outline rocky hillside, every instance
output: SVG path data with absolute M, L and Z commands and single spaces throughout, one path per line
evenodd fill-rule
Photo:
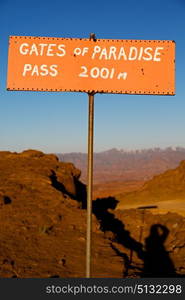
M 165 201 L 170 201 L 170 200 L 174 201 L 174 206 L 176 205 L 176 201 L 182 200 L 185 204 L 185 161 L 182 161 L 179 166 L 175 169 L 167 171 L 161 174 L 156 176 L 152 179 L 145 183 L 143 187 L 138 191 L 133 192 L 123 195 L 119 195 L 118 199 L 120 199 L 122 203 L 136 204 L 141 203 L 153 203 Z
M 80 171 L 70 163 L 59 162 L 55 155 L 46 155 L 38 151 L 29 150 L 21 153 L 0 152 L 0 277 L 16 277 L 21 278 L 40 277 L 44 278 L 51 277 L 85 277 L 86 202 L 86 186 L 80 182 Z M 93 224 L 92 277 L 137 277 L 182 276 L 185 272 L 184 250 L 185 246 L 184 227 L 185 223 L 184 218 L 176 214 L 158 215 L 153 215 L 148 211 L 143 218 L 143 212 L 139 210 L 115 211 L 118 201 L 112 197 L 98 199 L 93 202 Z M 162 259 L 164 263 L 163 272 L 159 274 L 159 269 L 151 265 L 154 260 L 156 267 Z
M 0 277 L 85 277 L 85 256 L 86 214 L 85 210 L 81 209 L 85 196 L 85 186 L 79 182 L 80 171 L 74 167 L 71 163 L 60 163 L 55 155 L 45 155 L 41 152 L 35 151 L 26 151 L 20 154 L 7 152 L 0 152 L 0 253 Z M 95 277 L 103 276 L 108 277 L 113 276 L 117 277 L 121 276 L 121 265 L 117 264 L 118 259 L 106 240 L 104 240 L 104 235 L 98 228 L 97 222 L 94 216 L 93 222 L 94 254 L 94 268 L 93 273 Z M 106 263 L 110 259 L 112 262 L 108 268 Z

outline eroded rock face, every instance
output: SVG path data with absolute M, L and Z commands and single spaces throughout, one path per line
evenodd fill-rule
M 24 278 L 31 277 L 85 277 L 85 261 L 86 217 L 86 211 L 81 209 L 84 199 L 86 190 L 84 185 L 79 181 L 80 171 L 75 168 L 73 164 L 59 162 L 56 156 L 52 155 L 46 155 L 39 151 L 29 150 L 22 153 L 0 152 L 0 277 L 20 277 Z M 104 239 L 104 235 L 99 229 L 99 225 L 93 215 L 93 266 L 92 275 L 95 277 L 121 277 L 122 273 L 122 265 L 118 263 L 120 257 L 116 257 L 114 252 L 109 246 L 109 241 Z M 107 264 L 110 258 L 112 263 Z
M 19 192 L 19 197 L 22 197 L 24 189 L 30 189 L 30 193 L 34 193 L 35 187 L 39 187 L 39 186 L 43 188 L 42 192 L 44 192 L 44 188 L 49 189 L 53 187 L 57 189 L 62 193 L 62 188 L 66 193 L 75 197 L 76 195 L 76 191 L 75 180 L 80 177 L 80 170 L 76 169 L 73 164 L 67 163 L 61 163 L 55 155 L 46 155 L 40 151 L 28 150 L 20 154 L 14 153 L 0 153 L 1 183 L 1 190 L 8 190 L 9 196 L 16 197 L 15 191 Z

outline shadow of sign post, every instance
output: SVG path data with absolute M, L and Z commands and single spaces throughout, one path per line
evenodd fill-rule
M 149 205 L 147 206 L 141 206 L 136 209 L 140 209 L 142 213 L 142 220 L 140 230 L 139 242 L 141 242 L 143 233 L 144 226 L 145 216 L 145 211 L 149 209 L 155 209 L 159 207 L 155 205 Z
M 86 277 L 91 277 L 91 238 L 92 204 L 93 168 L 93 144 L 94 112 L 94 93 L 100 93 L 160 95 L 175 95 L 175 42 L 170 40 L 131 40 L 97 39 L 94 34 L 90 34 L 90 39 L 72 38 L 40 37 L 20 36 L 10 36 L 9 43 L 7 85 L 7 90 L 12 91 L 30 91 L 63 92 L 84 92 L 88 94 L 89 98 L 88 157 L 88 177 L 87 200 L 87 231 L 86 254 Z

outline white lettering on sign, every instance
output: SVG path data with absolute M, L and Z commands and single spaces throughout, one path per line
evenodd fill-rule
M 64 56 L 66 55 L 65 45 L 63 44 L 55 45 L 57 44 L 45 44 L 41 43 L 37 45 L 33 43 L 34 44 L 23 43 L 22 45 L 21 43 L 19 50 L 20 54 L 25 55 L 29 54 L 31 57 L 31 55 L 42 56 L 44 55 L 49 56 L 54 56 L 54 55 L 63 57 Z
M 120 61 L 122 60 L 127 61 L 151 61 L 160 62 L 162 58 L 161 59 L 162 50 L 164 50 L 164 47 L 140 47 L 132 46 L 128 47 L 120 46 L 112 46 L 102 47 L 96 44 L 93 48 L 85 47 L 77 47 L 73 49 L 73 56 L 84 56 L 89 55 L 92 60 L 98 59 L 107 61 L 111 60 Z M 19 49 L 20 55 L 38 56 L 55 57 L 53 56 L 64 57 L 67 53 L 66 44 L 47 43 L 38 43 L 40 44 L 25 42 L 20 45 Z M 81 72 L 77 76 L 84 78 L 88 78 L 89 77 L 94 79 L 99 78 L 105 79 L 109 79 L 126 80 L 128 76 L 128 72 L 121 70 L 117 70 L 114 68 L 110 68 L 104 67 L 100 68 L 96 66 L 88 69 L 84 64 L 81 68 Z M 46 64 L 36 65 L 38 64 L 24 64 L 22 75 L 23 77 L 28 76 L 50 76 L 55 77 L 59 74 L 58 69 L 58 65 L 54 64 L 50 65 Z
M 156 61 L 160 61 L 161 60 L 160 57 L 156 57 L 159 56 L 161 55 L 161 53 L 157 51 L 165 49 L 162 47 L 157 47 L 154 55 L 154 59 L 152 60 Z
M 87 71 L 88 71 L 86 66 L 81 66 L 81 69 L 84 71 L 80 73 L 79 76 L 80 77 L 88 77 Z
M 124 47 L 121 47 L 118 55 L 118 59 L 119 61 L 122 57 L 124 60 L 127 60 L 127 57 L 125 52 Z M 114 59 L 116 59 L 115 57 Z
M 24 67 L 22 75 L 24 76 L 28 75 L 35 76 L 46 76 L 51 75 L 49 76 L 56 77 L 58 74 L 58 69 L 57 71 L 58 66 L 56 65 L 51 65 L 49 66 L 45 64 L 39 65 L 41 66 L 29 64 L 25 64 Z
M 136 60 L 144 60 L 148 61 L 152 60 L 155 61 L 161 61 L 161 51 L 165 48 L 163 47 L 159 47 L 153 48 L 149 47 L 143 48 L 145 47 L 139 47 L 139 48 L 134 46 L 130 47 L 129 50 L 126 51 L 124 47 L 120 47 L 119 49 L 114 46 L 110 46 L 109 48 L 104 47 L 104 48 L 99 47 L 101 46 L 96 45 L 93 50 L 93 52 L 91 58 L 94 59 L 98 58 L 100 60 L 110 60 L 112 59 L 117 60 L 121 60 L 121 59 L 133 61 Z
M 52 56 L 56 55 L 57 56 L 62 57 L 66 55 L 65 45 L 64 44 L 60 44 L 58 45 L 53 43 L 53 44 L 40 43 L 38 45 L 34 43 L 31 44 L 27 43 L 22 43 L 19 48 L 19 51 L 21 55 L 28 55 L 33 56 L 31 55 L 40 56 L 44 56 L 44 55 L 48 56 Z M 28 75 L 33 76 L 49 76 L 56 77 L 58 74 L 58 66 L 54 64 L 52 65 L 43 64 L 39 66 L 40 65 L 25 64 L 23 68 L 22 76 L 24 76 L 24 77 Z
M 122 79 L 126 80 L 127 76 L 127 72 L 120 72 L 117 77 L 117 79 Z
M 139 48 L 134 46 L 130 47 L 129 50 L 126 51 L 124 47 L 120 47 L 119 50 L 116 46 L 111 46 L 108 48 L 104 47 L 104 48 L 99 47 L 101 46 L 95 45 L 93 51 L 91 58 L 93 60 L 98 58 L 100 60 L 108 60 L 112 59 L 117 60 L 122 60 L 120 59 L 131 61 L 140 60 L 149 61 L 153 60 L 154 61 L 161 61 L 161 51 L 165 48 L 163 47 L 158 47 L 154 48 L 150 47 L 143 48 L 145 47 L 139 47 Z M 107 79 L 111 79 L 116 78 L 119 80 L 121 79 L 126 80 L 129 73 L 125 72 L 120 72 L 116 73 L 114 68 L 110 69 L 106 68 L 101 68 L 100 70 L 97 66 L 93 68 L 88 71 L 88 70 L 86 66 L 81 66 L 82 71 L 79 75 L 79 77 L 86 77 Z M 76 48 L 73 52 L 77 55 L 85 55 L 82 53 L 84 53 L 81 48 Z
M 128 56 L 128 60 L 136 60 L 137 56 L 137 53 L 138 51 L 136 47 L 130 47 L 129 55 Z
M 22 43 L 19 49 L 19 50 L 22 55 L 26 55 L 28 53 L 28 49 L 23 47 L 27 47 L 30 46 L 26 43 L 23 43 L 23 45 Z
M 152 54 L 149 52 L 152 52 L 152 48 L 150 47 L 148 47 L 144 49 L 144 54 L 148 55 L 147 56 L 143 56 L 143 59 L 148 61 L 151 60 L 152 60 Z
M 56 55 L 62 57 L 66 55 L 66 50 L 64 49 L 65 47 L 65 45 L 61 44 L 59 45 L 58 46 L 58 50 L 60 50 L 59 54 L 57 51 Z
M 164 50 L 164 47 L 157 47 L 153 49 L 152 47 L 145 47 L 147 48 L 142 47 L 138 48 L 134 46 L 130 47 L 128 51 L 126 51 L 124 47 L 120 47 L 119 49 L 114 46 L 111 46 L 107 49 L 106 47 L 102 48 L 98 45 L 94 47 L 93 52 L 91 58 L 93 59 L 97 58 L 101 60 L 112 60 L 110 59 L 119 60 L 123 59 L 126 60 L 146 60 L 161 61 L 161 55 L 160 51 Z M 29 54 L 30 55 L 34 54 L 38 56 L 38 55 L 42 56 L 44 53 L 44 48 L 47 47 L 45 51 L 46 56 L 52 56 L 56 55 L 58 56 L 62 56 L 66 55 L 65 45 L 47 44 L 39 44 L 39 50 L 34 43 L 30 47 L 30 45 L 26 43 L 23 43 L 20 47 L 20 53 L 23 55 Z M 78 56 L 80 55 L 84 56 L 89 52 L 89 48 L 88 47 L 84 47 L 82 48 L 78 47 L 74 49 L 73 53 Z M 55 52 L 56 48 L 61 51 L 61 53 Z M 96 55 L 99 54 L 99 56 Z
M 88 69 L 86 66 L 81 66 L 82 71 L 79 75 L 79 77 L 89 77 L 93 78 L 112 79 L 115 77 L 118 79 L 122 79 L 121 78 L 125 80 L 127 77 L 127 72 L 122 72 L 118 74 L 115 74 L 115 68 L 113 68 L 109 69 L 104 67 L 102 68 L 94 67 L 89 70 Z
M 76 55 L 81 55 L 84 56 L 87 52 L 88 54 L 89 48 L 87 47 L 81 48 L 83 49 L 76 47 L 78 48 L 75 48 L 73 52 L 75 56 Z

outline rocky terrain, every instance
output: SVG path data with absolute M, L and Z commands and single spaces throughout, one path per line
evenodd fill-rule
M 171 211 L 175 211 L 181 213 L 185 216 L 185 161 L 182 161 L 178 167 L 174 169 L 165 172 L 159 175 L 154 176 L 151 180 L 147 181 L 140 190 L 123 194 L 118 195 L 117 197 L 120 201 L 119 207 L 136 207 L 140 205 L 155 205 L 160 206 L 164 211 L 166 206 L 166 210 Z
M 16 277 L 21 278 L 40 277 L 44 278 L 51 277 L 85 277 L 86 204 L 86 187 L 80 180 L 80 171 L 73 164 L 60 162 L 55 155 L 46 155 L 40 151 L 28 150 L 21 153 L 0 152 L 0 277 Z M 184 217 L 174 213 L 170 213 L 163 215 L 154 215 L 149 211 L 138 209 L 133 209 L 121 211 L 116 209 L 119 205 L 118 200 L 113 197 L 106 197 L 93 201 L 93 231 L 92 236 L 93 240 L 92 253 L 92 277 L 151 277 L 185 276 L 185 255 Z M 161 260 L 163 264 L 161 269 Z
M 69 163 L 62 163 L 53 155 L 45 155 L 41 152 L 35 151 L 26 151 L 20 154 L 5 152 L 0 152 L 0 277 L 85 277 L 85 254 L 86 214 L 85 210 L 81 209 L 85 195 L 85 186 L 79 182 L 80 171 Z M 97 230 L 98 226 L 94 216 L 93 222 L 94 252 L 94 276 L 119 276 L 119 267 L 117 268 L 117 259 L 114 252 L 104 238 L 103 233 Z M 110 258 L 115 264 L 108 269 L 105 265 L 105 261 Z

